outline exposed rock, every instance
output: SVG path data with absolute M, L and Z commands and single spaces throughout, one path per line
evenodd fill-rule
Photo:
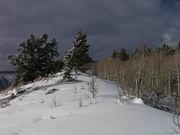
M 50 90 L 45 93 L 46 95 L 51 94 L 59 90 L 57 89 L 52 89 Z

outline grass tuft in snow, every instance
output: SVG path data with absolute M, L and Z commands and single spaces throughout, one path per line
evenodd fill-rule
M 83 102 L 81 97 L 79 100 L 79 104 L 78 102 L 79 106 L 79 107 L 83 107 Z
M 56 98 L 57 97 L 54 97 L 51 104 L 50 103 L 50 108 L 55 108 L 61 106 L 61 101 L 59 99 L 59 103 Z

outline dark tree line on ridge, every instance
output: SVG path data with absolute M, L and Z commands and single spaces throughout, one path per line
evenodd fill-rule
M 11 55 L 8 58 L 8 62 L 14 66 L 15 70 L 15 78 L 13 84 L 15 86 L 33 81 L 38 78 L 41 77 L 46 77 L 50 74 L 53 74 L 58 72 L 62 70 L 62 68 L 63 68 L 65 72 L 64 74 L 63 81 L 69 81 L 73 79 L 70 72 L 78 70 L 82 71 L 86 71 L 87 69 L 88 68 L 84 66 L 92 60 L 88 54 L 89 48 L 88 44 L 87 46 L 86 34 L 85 34 L 80 31 L 77 34 L 74 41 L 73 46 L 71 50 L 65 54 L 64 61 L 64 65 L 62 61 L 58 56 L 60 56 L 59 55 L 57 43 L 56 39 L 52 39 L 51 41 L 48 41 L 48 36 L 49 35 L 45 34 L 41 37 L 35 37 L 34 35 L 30 35 L 27 40 L 19 44 L 19 46 L 17 50 L 17 54 L 15 56 Z

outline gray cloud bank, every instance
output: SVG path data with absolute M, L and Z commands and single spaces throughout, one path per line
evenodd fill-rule
M 88 33 L 88 40 L 91 47 L 91 55 L 95 58 L 103 58 L 111 54 L 112 50 L 124 47 L 130 50 L 145 42 L 149 44 L 152 47 L 156 47 L 164 40 L 166 40 L 174 45 L 180 36 L 180 0 L 30 0 L 1 0 L 0 3 L 0 63 L 0 70 L 6 70 L 11 68 L 7 63 L 7 57 L 9 53 L 15 53 L 17 48 L 18 43 L 23 41 L 30 34 L 40 35 L 43 33 L 49 34 L 50 38 L 56 38 L 59 43 L 59 46 L 62 57 L 63 51 L 69 49 L 72 45 L 73 36 L 77 31 L 81 30 Z

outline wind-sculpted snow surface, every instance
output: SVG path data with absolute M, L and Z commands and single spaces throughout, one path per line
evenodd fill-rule
M 59 73 L 55 77 L 29 84 L 20 88 L 22 90 L 26 90 L 26 93 L 23 94 L 10 102 L 10 106 L 0 109 L 0 135 L 169 135 L 173 131 L 172 114 L 144 105 L 141 99 L 130 99 L 124 96 L 121 101 L 118 98 L 118 89 L 115 83 L 98 79 L 96 79 L 97 94 L 94 99 L 89 91 L 89 83 L 91 78 L 87 75 L 79 75 L 76 82 L 62 83 L 59 81 L 62 77 Z

